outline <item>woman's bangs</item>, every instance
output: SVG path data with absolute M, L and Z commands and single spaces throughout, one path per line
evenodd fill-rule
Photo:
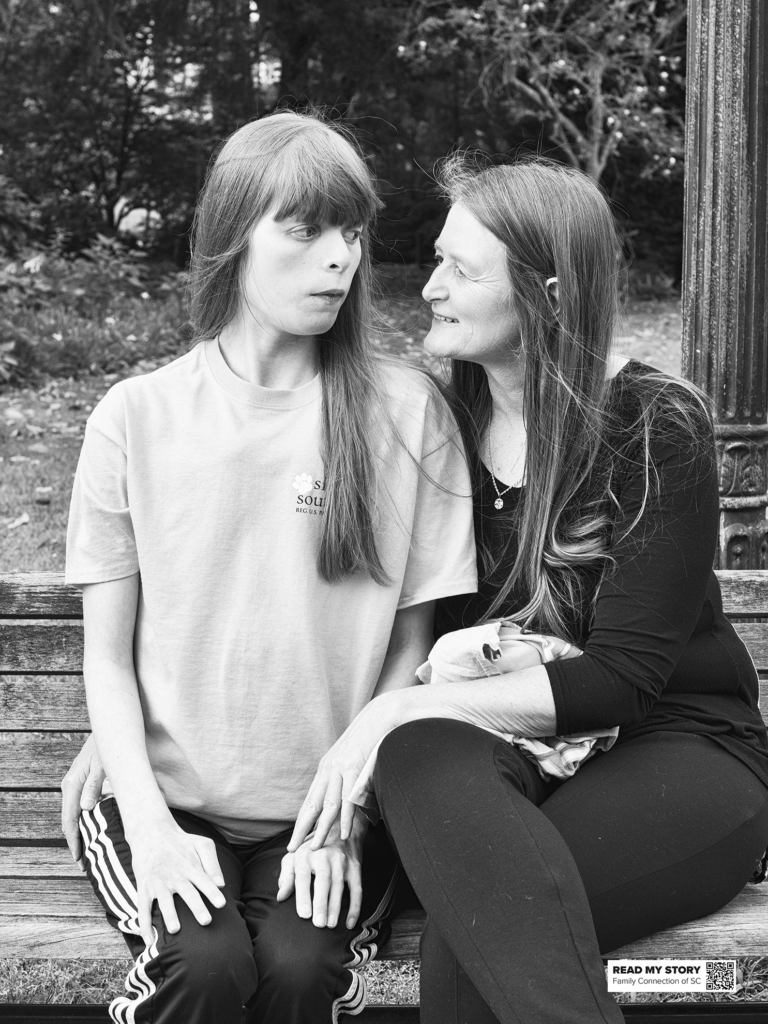
M 276 161 L 272 171 L 273 193 L 269 206 L 276 220 L 293 217 L 306 222 L 329 224 L 333 226 L 366 225 L 374 218 L 379 202 L 363 167 L 358 171 L 335 154 L 313 151 L 296 152 L 297 147 L 290 147 L 283 160 Z

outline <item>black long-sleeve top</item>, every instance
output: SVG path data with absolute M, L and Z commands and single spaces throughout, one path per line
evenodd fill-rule
M 597 596 L 594 606 L 580 608 L 582 657 L 547 664 L 557 715 L 557 734 L 566 735 L 619 725 L 619 742 L 659 729 L 705 734 L 740 758 L 768 786 L 768 737 L 758 709 L 758 678 L 751 658 L 723 611 L 719 585 L 712 569 L 718 528 L 718 491 L 714 455 L 706 444 L 693 445 L 678 429 L 665 429 L 663 418 L 651 438 L 651 457 L 659 478 L 657 492 L 649 498 L 636 524 L 627 532 L 642 506 L 646 483 L 641 458 L 633 458 L 626 437 L 608 438 L 611 450 L 629 452 L 613 482 L 620 509 L 611 526 L 613 566 L 602 574 L 594 568 L 585 570 L 585 594 Z M 436 635 L 474 624 L 485 615 L 502 581 L 508 577 L 516 554 L 514 538 L 494 572 L 480 580 L 479 593 L 441 599 L 436 612 Z M 494 556 L 501 553 L 515 528 L 515 512 L 522 491 L 513 488 L 504 497 L 504 509 L 494 509 L 496 494 L 490 473 L 484 466 L 474 505 L 476 536 Z M 620 433 L 636 421 L 639 389 L 650 368 L 631 360 L 612 381 L 610 401 Z M 495 617 L 512 615 L 527 603 L 527 595 L 518 587 Z

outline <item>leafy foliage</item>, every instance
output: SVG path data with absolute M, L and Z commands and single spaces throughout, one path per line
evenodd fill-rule
M 39 252 L 27 258 L 0 264 L 0 381 L 18 383 L 44 373 L 70 375 L 97 368 L 109 372 L 123 370 L 148 357 L 171 357 L 183 349 L 189 337 L 183 301 L 184 275 L 158 272 L 158 267 L 146 264 L 141 254 L 129 253 L 117 240 L 101 235 L 78 257 L 68 257 L 52 252 Z
M 388 203 L 380 228 L 379 258 L 425 259 L 443 212 L 429 178 L 434 162 L 455 146 L 476 147 L 493 155 L 536 150 L 576 164 L 621 193 L 635 231 L 658 202 L 636 204 L 631 183 L 647 177 L 659 196 L 668 180 L 679 178 L 685 0 L 424 0 L 141 0 L 9 0 L 0 6 L 0 92 L 4 114 L 0 180 L 0 249 L 12 257 L 40 245 L 71 253 L 82 252 L 99 234 L 114 236 L 132 209 L 156 212 L 162 226 L 151 236 L 132 243 L 185 265 L 194 204 L 212 154 L 232 129 L 281 105 L 315 105 L 356 128 Z
M 650 157 L 671 158 L 672 167 L 682 154 L 682 111 L 684 82 L 681 71 L 685 40 L 683 28 L 686 10 L 684 0 L 581 0 L 486 0 L 472 5 L 452 0 L 422 0 L 401 52 L 403 61 L 423 70 L 470 57 L 482 102 L 493 119 L 514 123 L 530 116 L 540 122 L 563 158 L 599 181 L 609 160 L 625 142 L 641 146 Z

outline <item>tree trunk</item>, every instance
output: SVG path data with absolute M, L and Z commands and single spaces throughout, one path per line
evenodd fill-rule
M 690 0 L 688 26 L 688 84 L 686 134 L 686 174 L 683 309 L 683 372 L 710 395 L 715 405 L 720 466 L 720 539 L 717 564 L 724 569 L 768 569 L 768 420 L 768 203 L 768 16 L 764 0 Z

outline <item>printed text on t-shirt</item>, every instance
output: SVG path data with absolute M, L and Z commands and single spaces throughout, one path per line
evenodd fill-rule
M 296 489 L 297 493 L 295 511 L 306 514 L 323 515 L 325 502 L 324 485 L 324 479 L 313 479 L 309 473 L 302 473 L 295 476 L 292 486 Z

